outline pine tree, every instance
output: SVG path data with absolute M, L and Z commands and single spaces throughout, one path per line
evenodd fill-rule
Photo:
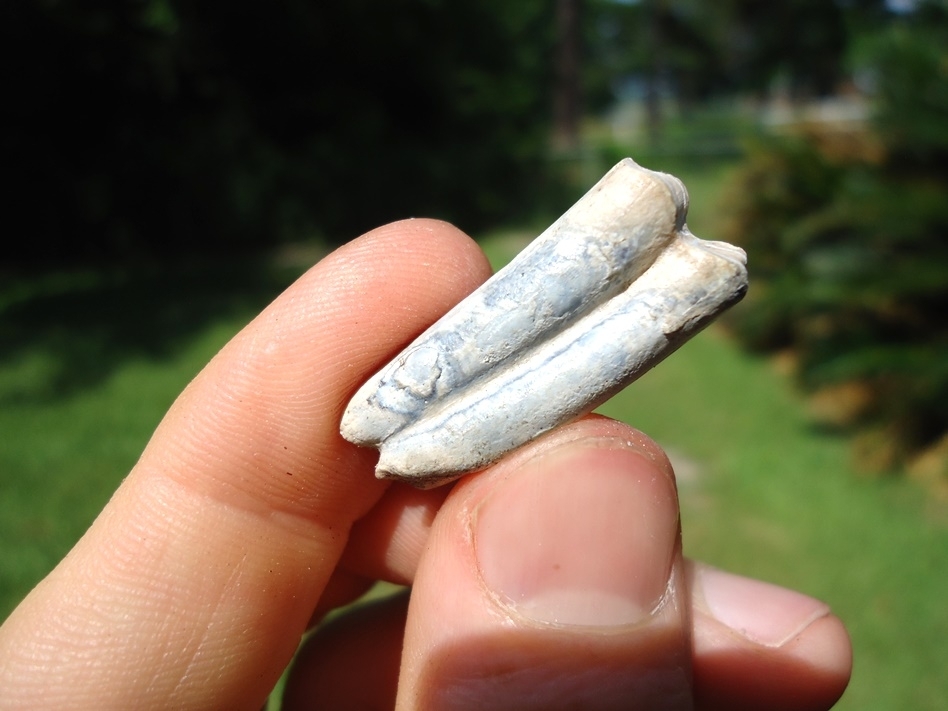
M 878 108 L 871 132 L 858 136 L 813 130 L 793 138 L 770 141 L 753 149 L 734 190 L 730 237 L 747 248 L 756 278 L 746 307 L 735 321 L 735 330 L 747 344 L 761 350 L 791 349 L 798 363 L 800 383 L 812 391 L 848 387 L 862 393 L 845 418 L 860 431 L 855 442 L 863 465 L 876 470 L 895 469 L 948 436 L 948 183 L 948 13 L 941 4 L 929 3 L 894 25 L 880 38 L 874 50 Z

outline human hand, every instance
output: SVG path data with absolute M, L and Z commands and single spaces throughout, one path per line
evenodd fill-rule
M 228 344 L 176 400 L 135 467 L 85 536 L 0 628 L 0 708 L 260 709 L 312 621 L 353 600 L 379 579 L 412 585 L 411 591 L 330 621 L 309 638 L 292 666 L 284 708 L 539 709 L 828 708 L 844 690 L 851 668 L 850 642 L 840 621 L 823 604 L 799 594 L 686 562 L 681 555 L 677 501 L 671 466 L 656 444 L 624 425 L 593 416 L 565 426 L 452 487 L 422 492 L 372 476 L 376 453 L 346 443 L 337 432 L 342 409 L 358 385 L 419 332 L 488 276 L 490 269 L 474 242 L 444 223 L 414 220 L 382 227 L 334 252 L 299 280 Z

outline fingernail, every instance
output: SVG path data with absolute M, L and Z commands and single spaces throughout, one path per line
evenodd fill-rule
M 497 601 L 515 614 L 541 623 L 562 625 L 611 626 L 636 624 L 649 617 L 660 605 L 665 596 L 678 537 L 677 500 L 671 476 L 647 454 L 626 440 L 606 438 L 569 443 L 546 451 L 509 473 L 477 508 L 473 524 L 476 555 L 482 579 Z
M 699 595 L 703 600 L 708 612 L 720 622 L 752 642 L 769 647 L 780 647 L 800 634 L 815 621 L 829 614 L 829 608 L 825 603 L 797 592 L 768 583 L 747 578 L 704 566 L 696 568 L 695 581 Z

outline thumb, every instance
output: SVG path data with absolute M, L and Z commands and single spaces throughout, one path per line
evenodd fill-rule
M 560 430 L 495 467 L 456 486 L 438 515 L 416 576 L 408 614 L 397 709 L 691 708 L 690 625 L 686 611 L 676 493 L 670 465 L 654 444 L 618 423 L 593 417 Z

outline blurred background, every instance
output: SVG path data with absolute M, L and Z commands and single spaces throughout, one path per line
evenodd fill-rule
M 686 554 L 827 599 L 848 624 L 855 644 L 855 678 L 839 709 L 943 709 L 948 693 L 948 187 L 948 4 L 942 0 L 444 0 L 227 2 L 160 0 L 20 0 L 1 9 L 3 237 L 0 265 L 0 611 L 4 617 L 81 535 L 133 463 L 173 397 L 230 336 L 306 268 L 331 249 L 380 223 L 413 215 L 446 218 L 479 239 L 496 266 L 504 263 L 623 156 L 682 177 L 692 195 L 689 225 L 701 237 L 732 241 L 747 249 L 753 282 L 745 302 L 602 410 L 650 433 L 670 451 L 679 474 Z

